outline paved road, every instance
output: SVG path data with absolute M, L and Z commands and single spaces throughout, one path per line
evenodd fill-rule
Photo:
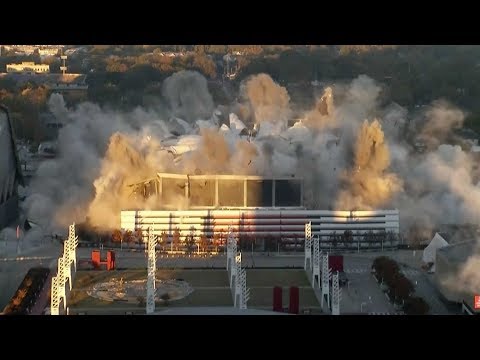
M 353 254 L 347 257 L 348 261 L 352 261 L 356 264 L 360 263 L 362 259 L 367 260 L 371 262 L 375 257 L 383 255 L 388 256 L 397 261 L 401 266 L 401 270 L 404 274 L 415 286 L 415 295 L 422 297 L 430 305 L 430 314 L 452 314 L 440 299 L 438 291 L 433 283 L 432 279 L 428 279 L 433 275 L 426 274 L 421 268 L 422 262 L 422 251 L 404 250 L 399 250 L 382 253 L 373 253 Z
M 394 314 L 396 312 L 392 305 L 388 300 L 371 273 L 372 258 L 370 257 L 345 255 L 344 260 L 344 266 L 349 282 L 348 286 L 342 287 L 341 312 L 346 313 L 385 313 Z
M 180 267 L 214 267 L 221 268 L 226 267 L 226 255 L 221 254 L 210 257 L 201 257 L 193 256 L 189 257 L 179 256 L 163 256 L 159 255 L 157 258 L 157 268 Z M 303 267 L 304 263 L 304 259 L 303 254 L 299 256 L 264 256 L 260 254 L 245 252 L 242 256 L 242 265 L 248 268 L 261 267 Z M 138 268 L 147 266 L 147 256 L 145 252 L 138 251 L 138 252 L 115 250 L 116 262 L 117 268 Z M 90 260 L 92 249 L 86 248 L 77 248 L 77 259 Z M 106 256 L 106 250 L 102 250 L 102 258 Z
M 0 261 L 0 313 L 17 290 L 17 289 L 26 274 L 31 267 L 40 266 L 50 267 L 52 265 L 56 264 L 56 260 L 55 256 L 61 250 L 61 246 L 57 244 L 49 244 L 42 247 L 28 249 L 24 249 L 17 260 L 15 256 L 8 256 L 9 261 Z

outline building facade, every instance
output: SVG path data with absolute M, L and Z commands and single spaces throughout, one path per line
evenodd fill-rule
M 6 72 L 9 73 L 23 73 L 27 72 L 36 73 L 49 73 L 50 71 L 50 66 L 46 64 L 36 64 L 33 62 L 23 62 L 19 64 L 7 64 L 6 67 Z
M 18 216 L 18 195 L 17 188 L 18 184 L 23 185 L 23 178 L 21 172 L 21 168 L 16 151 L 15 139 L 10 118 L 7 111 L 4 107 L 0 106 L 0 229 L 1 229 L 13 222 Z
M 272 178 L 256 176 L 230 175 L 187 175 L 158 173 L 157 177 L 132 186 L 133 196 L 146 199 L 155 210 L 129 209 L 121 212 L 121 228 L 128 231 L 145 230 L 152 226 L 155 234 L 173 236 L 177 230 L 182 238 L 189 235 L 210 237 L 223 236 L 231 231 L 243 238 L 268 239 L 279 239 L 289 243 L 304 239 L 306 222 L 312 222 L 312 235 L 320 239 L 322 249 L 339 248 L 357 250 L 375 247 L 381 248 L 397 246 L 399 230 L 399 210 L 345 211 L 336 211 L 308 209 L 304 206 L 304 186 L 303 179 L 296 177 Z

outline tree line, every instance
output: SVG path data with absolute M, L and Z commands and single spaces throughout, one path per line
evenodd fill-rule
M 423 315 L 427 314 L 429 310 L 429 306 L 422 297 L 414 296 L 414 286 L 410 280 L 406 278 L 404 274 L 401 273 L 398 263 L 389 257 L 382 256 L 374 259 L 372 267 L 378 282 L 385 285 L 387 294 L 394 304 L 401 306 L 407 315 Z

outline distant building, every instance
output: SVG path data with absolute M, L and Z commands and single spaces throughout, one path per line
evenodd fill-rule
M 49 73 L 50 71 L 50 66 L 46 64 L 36 64 L 33 62 L 23 62 L 20 64 L 7 64 L 6 68 L 6 72 L 9 73 L 23 73 L 27 72 L 34 73 Z
M 458 282 L 458 278 L 463 266 L 470 257 L 479 255 L 476 245 L 477 239 L 469 239 L 466 241 L 438 249 L 436 253 L 436 261 L 435 282 L 444 299 L 452 303 L 461 304 L 463 312 L 471 315 L 480 313 L 480 306 L 474 303 L 476 299 L 480 294 L 480 287 L 475 294 L 469 289 L 462 289 L 453 285 Z
M 55 56 L 58 54 L 59 50 L 60 49 L 54 48 L 46 48 L 42 49 L 39 49 L 39 55 L 42 57 L 51 56 Z
M 5 108 L 0 107 L 0 229 L 12 223 L 18 216 L 18 195 L 17 188 L 18 184 L 23 185 L 23 178 L 20 163 L 17 154 L 12 124 Z

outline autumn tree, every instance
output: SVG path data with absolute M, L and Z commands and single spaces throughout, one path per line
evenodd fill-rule
M 406 278 L 403 274 L 400 274 L 396 279 L 395 283 L 393 285 L 393 291 L 395 299 L 401 301 L 406 301 L 414 291 L 414 287 L 410 280 Z
M 187 253 L 191 253 L 194 251 L 195 247 L 195 238 L 193 234 L 190 234 L 185 237 L 185 245 Z
M 194 47 L 194 51 L 196 54 L 203 55 L 205 54 L 205 47 L 207 46 L 203 45 L 195 45 Z
M 405 314 L 410 315 L 426 315 L 429 311 L 430 309 L 428 304 L 423 298 L 417 297 L 411 297 L 406 300 L 405 299 L 404 310 Z
M 212 241 L 213 244 L 212 244 L 215 250 L 215 252 L 218 252 L 218 247 L 220 246 L 221 242 L 221 237 L 222 239 L 221 233 L 217 232 L 218 233 L 215 233 L 213 238 Z
M 143 234 L 142 229 L 136 229 L 134 235 L 131 240 L 131 242 L 140 242 L 143 238 Z
M 123 237 L 121 230 L 117 229 L 115 229 L 112 234 L 111 237 L 112 242 L 115 243 L 120 243 L 122 241 Z
M 399 266 L 394 260 L 384 256 L 374 258 L 374 261 L 372 267 L 376 273 L 378 278 L 381 282 L 383 280 L 390 283 L 394 281 L 394 277 L 399 273 Z
M 225 54 L 227 50 L 226 47 L 227 49 L 226 45 L 211 45 L 207 46 L 207 52 L 210 53 L 221 54 Z
M 180 236 L 181 236 L 180 232 L 178 228 L 176 228 L 174 232 L 172 242 L 175 249 L 175 251 L 177 251 L 179 246 L 181 242 Z
M 217 73 L 215 62 L 209 57 L 205 55 L 203 55 L 195 54 L 193 58 L 193 67 L 196 68 L 205 75 L 210 78 L 215 78 Z
M 123 238 L 123 242 L 128 243 L 133 242 L 135 239 L 131 230 L 127 230 L 124 235 Z M 141 243 L 140 241 L 139 243 Z M 138 242 L 138 239 L 137 240 Z
M 203 234 L 200 236 L 200 240 L 199 242 L 200 248 L 202 252 L 206 252 L 208 245 L 208 240 L 205 234 Z
M 168 240 L 168 235 L 166 231 L 162 231 L 160 238 L 160 244 L 163 248 L 164 249 L 167 244 Z

